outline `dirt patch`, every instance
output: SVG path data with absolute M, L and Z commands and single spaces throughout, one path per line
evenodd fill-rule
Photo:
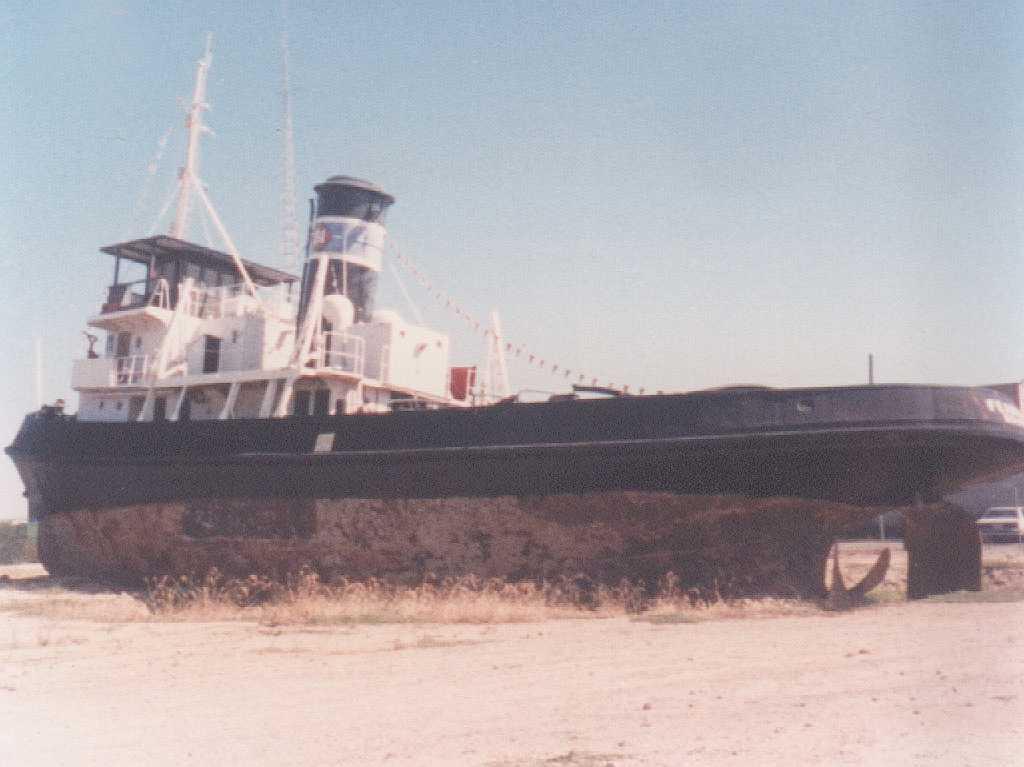
M 1019 547 L 985 548 L 986 575 L 1008 580 L 1004 588 L 956 595 L 967 602 L 882 600 L 852 612 L 823 612 L 806 603 L 783 600 L 738 601 L 671 612 L 657 603 L 641 616 L 602 616 L 586 609 L 534 622 L 428 623 L 262 624 L 255 620 L 170 620 L 144 611 L 139 619 L 126 614 L 117 603 L 138 597 L 92 590 L 81 584 L 63 587 L 24 567 L 0 591 L 0 755 L 4 764 L 148 765 L 255 764 L 314 767 L 342 764 L 393 765 L 665 765 L 830 764 L 999 765 L 1016 763 L 1024 730 L 1024 602 L 982 603 L 991 594 L 1011 594 L 1009 575 L 1024 568 Z M 893 566 L 882 589 L 905 590 L 906 560 L 899 543 L 842 543 L 841 562 L 847 579 L 868 568 L 880 546 L 892 546 Z M 789 605 L 802 605 L 804 614 L 786 614 Z

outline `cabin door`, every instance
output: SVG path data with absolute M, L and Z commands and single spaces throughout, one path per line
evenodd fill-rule
M 215 336 L 205 335 L 204 337 L 205 341 L 202 372 L 205 374 L 215 373 L 219 371 L 219 366 L 221 346 L 221 339 Z
M 331 393 L 329 389 L 319 389 L 314 393 L 313 404 L 313 415 L 328 415 L 329 411 Z
M 129 332 L 119 332 L 117 335 L 116 342 L 115 357 L 120 358 L 125 358 L 130 355 L 131 335 Z

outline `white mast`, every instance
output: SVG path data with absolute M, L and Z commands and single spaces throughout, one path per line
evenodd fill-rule
M 198 161 L 199 139 L 205 128 L 202 121 L 202 110 L 209 108 L 205 100 L 207 77 L 212 58 L 212 33 L 207 33 L 205 55 L 198 61 L 195 87 L 186 122 L 188 130 L 188 140 L 185 165 L 179 169 L 178 196 L 175 217 L 169 235 L 180 240 L 185 232 L 191 205 L 191 191 L 198 178 L 197 173 Z
M 493 309 L 490 316 L 491 322 L 491 331 L 488 338 L 484 375 L 484 398 L 495 402 L 510 395 L 510 387 L 504 347 L 503 335 L 498 311 Z
M 185 164 L 179 172 L 177 203 L 174 222 L 169 233 L 174 238 L 181 239 L 185 233 L 191 205 L 191 194 L 194 190 L 199 196 L 209 217 L 224 243 L 248 291 L 262 307 L 257 291 L 233 241 L 219 217 L 208 195 L 198 174 L 199 140 L 203 132 L 211 132 L 202 122 L 202 112 L 210 107 L 205 100 L 208 71 L 212 60 L 212 33 L 207 33 L 205 56 L 199 60 L 193 96 L 186 121 L 188 132 L 188 141 Z

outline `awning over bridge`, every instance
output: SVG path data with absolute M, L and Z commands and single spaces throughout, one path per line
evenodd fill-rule
M 182 262 L 189 263 L 218 272 L 232 272 L 236 270 L 234 259 L 230 254 L 165 235 L 156 236 L 109 245 L 101 248 L 102 252 L 148 266 L 168 262 Z M 253 282 L 258 285 L 268 286 L 299 281 L 296 276 L 277 269 L 241 259 Z

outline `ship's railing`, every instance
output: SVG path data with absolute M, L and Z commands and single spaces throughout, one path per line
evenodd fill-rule
M 101 310 L 102 313 L 107 313 L 151 306 L 165 309 L 169 307 L 170 299 L 168 285 L 165 278 L 154 278 L 134 281 L 126 283 L 117 283 L 109 286 L 108 290 L 107 299 Z
M 150 306 L 166 309 L 173 309 L 176 301 L 185 301 L 184 309 L 189 315 L 203 319 L 215 319 L 243 314 L 256 305 L 243 282 L 217 286 L 206 286 L 189 281 L 181 282 L 173 295 L 166 277 L 158 277 L 109 285 L 107 299 L 102 308 L 101 313 L 107 313 Z M 281 318 L 294 316 L 293 298 L 284 285 L 256 287 L 262 307 Z
M 187 285 L 183 282 L 178 289 L 187 302 L 185 309 L 189 315 L 202 319 L 218 319 L 223 317 L 238 316 L 253 308 L 255 304 L 244 283 L 236 283 L 218 286 Z M 264 308 L 280 316 L 290 316 L 295 312 L 291 307 L 291 296 L 283 292 L 278 285 L 272 288 L 264 287 L 257 287 L 257 292 Z
M 321 334 L 322 367 L 362 376 L 364 372 L 365 354 L 365 340 L 361 337 L 342 332 L 325 332 Z
M 150 360 L 149 355 L 131 355 L 114 358 L 114 364 L 111 374 L 111 385 L 137 385 L 143 382 L 144 378 L 150 367 Z

